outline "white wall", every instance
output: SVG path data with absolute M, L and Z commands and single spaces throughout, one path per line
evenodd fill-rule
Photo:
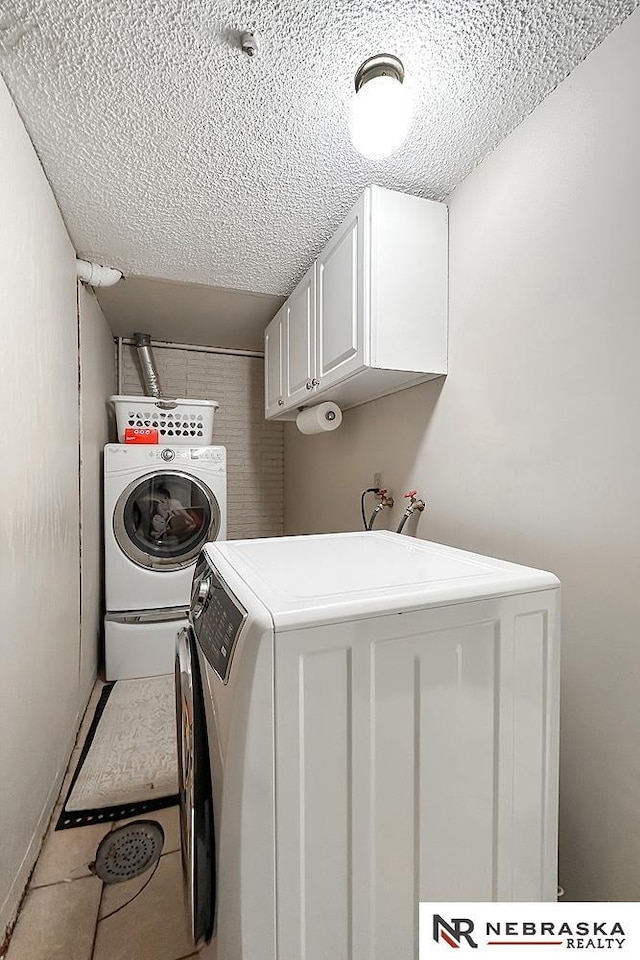
M 116 433 L 109 414 L 107 398 L 116 392 L 116 373 L 113 337 L 96 298 L 91 289 L 79 284 L 78 291 L 80 346 L 81 499 L 81 632 L 79 694 L 81 704 L 87 701 L 94 681 L 101 652 L 104 613 L 103 566 L 102 478 L 103 448 L 110 438 L 110 428 Z
M 74 252 L 54 198 L 23 126 L 0 78 L 0 382 L 2 386 L 2 469 L 0 475 L 0 707 L 2 718 L 0 729 L 0 935 L 13 916 L 36 856 L 73 743 L 94 665 L 91 653 L 85 659 L 80 645 L 78 333 Z M 95 397 L 101 383 L 88 384 L 87 397 Z M 83 689 L 79 683 L 81 659 L 85 673 Z
M 640 900 L 640 511 L 639 481 L 640 341 L 640 127 L 640 11 L 611 35 L 456 191 L 451 199 L 450 373 L 445 383 L 433 382 L 348 412 L 336 434 L 304 438 L 288 425 L 286 439 L 286 525 L 288 533 L 355 528 L 359 523 L 359 492 L 379 469 L 398 495 L 416 485 L 430 505 L 418 525 L 417 535 L 556 571 L 563 581 L 564 607 L 561 792 L 561 879 L 571 899 Z

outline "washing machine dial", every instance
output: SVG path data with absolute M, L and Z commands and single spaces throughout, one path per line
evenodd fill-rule
M 201 615 L 208 599 L 211 587 L 211 579 L 208 577 L 204 577 L 194 590 L 191 600 L 191 614 L 194 619 L 198 619 Z
M 161 458 L 166 462 L 172 461 L 175 457 L 175 451 L 169 448 L 165 448 L 167 449 L 162 450 L 160 454 Z

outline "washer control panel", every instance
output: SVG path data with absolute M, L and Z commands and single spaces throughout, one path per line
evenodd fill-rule
M 224 451 L 217 448 L 189 448 L 189 459 L 194 460 L 219 461 L 224 460 Z
M 156 460 L 160 459 L 167 463 L 174 461 L 198 461 L 224 464 L 226 457 L 226 451 L 224 447 L 202 447 L 180 446 L 173 447 L 169 446 L 149 445 L 150 448 L 148 454 L 149 459 Z
M 218 573 L 201 557 L 195 572 L 192 592 L 191 619 L 196 636 L 208 661 L 223 682 L 227 684 L 232 658 L 241 629 L 247 617 L 247 612 L 233 595 Z

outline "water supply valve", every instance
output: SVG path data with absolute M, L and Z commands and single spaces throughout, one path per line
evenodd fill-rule
M 388 495 L 388 492 L 387 488 L 382 488 L 376 493 L 376 497 L 379 501 L 382 507 L 387 507 L 392 508 L 394 505 L 394 500 L 392 496 Z
M 415 512 L 419 512 L 420 513 L 425 510 L 426 505 L 424 501 L 417 498 L 417 490 L 411 490 L 404 494 L 404 498 L 409 500 L 409 502 L 405 509 L 401 520 L 396 531 L 398 533 L 402 533 L 405 525 L 410 516 Z
M 404 498 L 409 499 L 410 503 L 408 508 L 412 512 L 415 510 L 422 512 L 425 508 L 425 504 L 424 501 L 417 498 L 417 490 L 413 490 L 404 494 Z

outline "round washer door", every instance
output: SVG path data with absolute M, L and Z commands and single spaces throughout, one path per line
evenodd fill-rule
M 218 538 L 221 518 L 219 504 L 214 494 L 204 482 L 193 476 L 177 470 L 160 470 L 146 475 L 130 483 L 120 496 L 115 507 L 113 521 L 114 535 L 120 548 L 128 558 L 138 565 L 147 569 L 168 571 L 180 569 L 191 564 L 205 543 Z

